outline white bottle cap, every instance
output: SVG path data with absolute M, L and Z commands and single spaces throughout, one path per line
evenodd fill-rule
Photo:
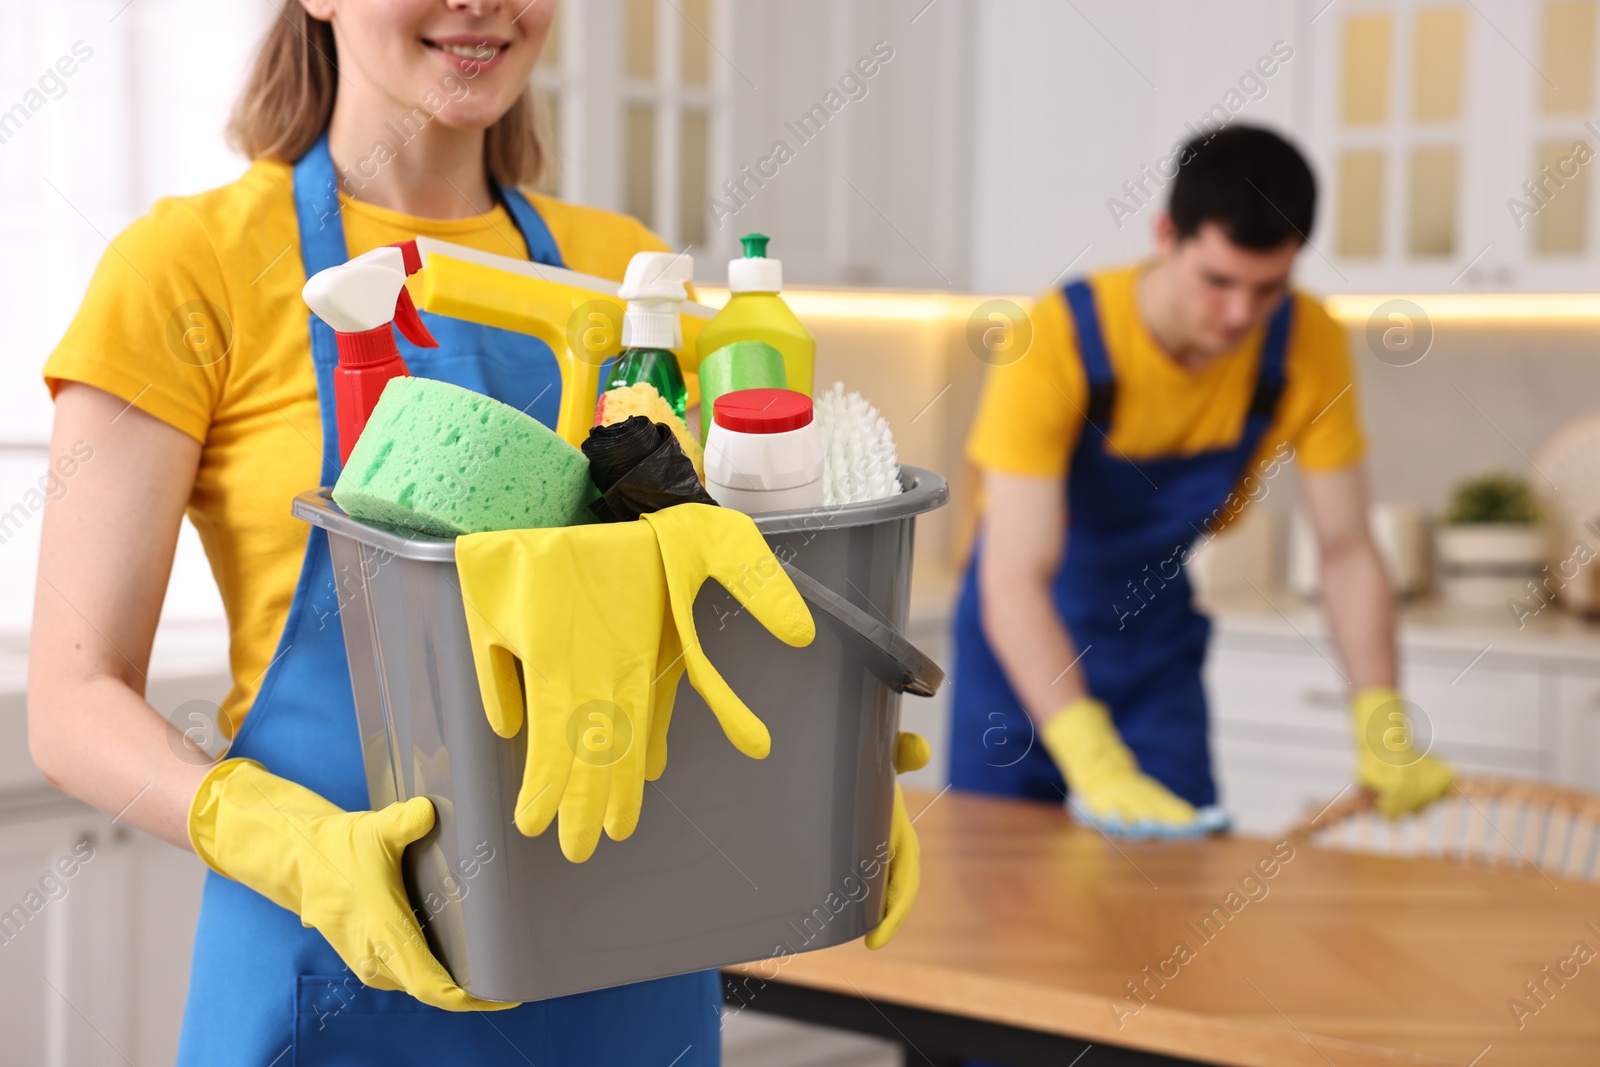
M 630 302 L 625 312 L 623 324 L 622 343 L 625 348 L 673 350 L 681 346 L 681 329 L 679 313 L 675 310 L 656 310 L 637 302 Z
M 622 344 L 629 348 L 677 349 L 682 345 L 679 312 L 687 297 L 687 283 L 692 277 L 693 259 L 687 253 L 642 252 L 634 255 L 630 261 L 618 296 L 627 301 L 623 325 Z
M 783 283 L 782 263 L 779 259 L 743 257 L 730 260 L 728 271 L 728 285 L 730 293 L 777 293 L 782 291 Z

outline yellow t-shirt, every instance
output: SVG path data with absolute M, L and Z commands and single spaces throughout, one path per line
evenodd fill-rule
M 254 698 L 284 629 L 310 527 L 289 515 L 293 496 L 317 485 L 321 467 L 321 425 L 308 328 L 290 165 L 258 160 L 237 182 L 196 196 L 163 200 L 114 240 L 96 270 L 81 308 L 44 368 L 53 395 L 63 381 L 85 382 L 116 395 L 200 441 L 204 447 L 187 511 L 203 542 L 228 615 L 233 686 L 222 707 L 223 730 L 238 727 Z M 508 212 L 501 205 L 485 215 L 449 220 L 423 219 L 341 197 L 343 222 L 350 256 L 421 234 L 507 256 L 526 258 L 526 248 Z M 620 280 L 633 253 L 667 247 L 634 218 L 531 195 L 570 270 Z
M 1137 308 L 1136 283 L 1142 267 L 1135 265 L 1092 276 L 1107 355 L 1117 382 L 1108 447 L 1132 460 L 1188 455 L 1237 443 L 1255 387 L 1264 326 L 1257 329 L 1236 348 L 1196 370 L 1183 367 L 1164 352 L 1149 331 Z M 1075 330 L 1063 295 L 1055 289 L 1040 296 L 1031 310 L 1033 342 L 1021 360 L 989 369 L 967 445 L 967 456 L 984 470 L 1021 475 L 1060 476 L 1067 473 L 1088 405 L 1088 385 L 1076 347 Z M 1255 462 L 1291 445 L 1297 464 L 1309 471 L 1331 471 L 1352 465 L 1363 456 L 1364 444 L 1345 333 L 1314 298 L 1297 292 L 1285 369 L 1286 385 Z

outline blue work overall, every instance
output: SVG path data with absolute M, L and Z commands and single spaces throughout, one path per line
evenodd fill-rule
M 1067 485 L 1068 519 L 1064 555 L 1051 589 L 1055 606 L 1080 655 L 1077 665 L 1090 693 L 1109 707 L 1116 727 L 1145 772 L 1197 807 L 1217 803 L 1208 745 L 1208 709 L 1202 679 L 1210 622 L 1195 609 L 1184 562 L 1197 538 L 1218 529 L 1272 421 L 1283 386 L 1294 299 L 1286 296 L 1269 321 L 1260 353 L 1253 397 L 1236 444 L 1189 455 L 1132 461 L 1108 444 L 1117 388 L 1090 285 L 1077 280 L 1063 287 L 1088 385 L 1089 407 L 1070 463 Z M 978 578 L 981 541 L 973 551 L 956 612 L 950 779 L 955 788 L 1000 795 L 1060 801 L 1067 795 L 1063 776 L 1040 742 L 984 632 Z
M 716 972 L 704 972 L 550 1000 L 496 1012 L 449 1013 L 423 1004 L 407 993 L 363 987 L 320 933 L 243 884 L 210 873 L 205 887 L 179 1056 L 180 1067 L 333 1067 L 471 1064 L 475 1067 L 619 1067 L 699 1067 L 720 1063 L 720 996 Z M 365 810 L 369 804 L 326 534 L 312 527 L 287 623 L 272 665 L 228 755 L 259 760 L 270 772 L 305 786 L 347 810 Z M 554 424 L 560 389 L 555 357 L 532 337 L 424 313 L 438 349 L 420 349 L 398 339 L 410 372 L 483 392 Z M 294 168 L 294 194 L 306 276 L 347 261 L 333 165 L 324 138 Z M 333 484 L 340 471 L 332 376 L 338 359 L 332 328 L 313 316 L 310 325 L 323 435 L 322 485 Z M 537 211 L 516 189 L 499 187 L 497 193 L 515 221 L 533 261 L 561 266 L 558 248 Z

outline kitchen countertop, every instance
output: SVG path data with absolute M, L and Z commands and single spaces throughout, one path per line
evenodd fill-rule
M 1582 661 L 1600 666 L 1600 622 L 1581 618 L 1554 605 L 1523 619 L 1520 627 L 1517 618 L 1504 606 L 1480 609 L 1451 606 L 1431 597 L 1403 602 L 1399 615 L 1400 637 L 1409 648 L 1430 647 L 1475 655 L 1491 647 L 1497 655 L 1516 655 Z M 1215 592 L 1200 599 L 1201 608 L 1213 618 L 1213 636 L 1283 637 L 1327 641 L 1328 632 L 1321 606 L 1281 588 L 1254 589 L 1247 587 Z M 913 589 L 909 627 L 923 635 L 947 628 L 960 589 L 953 573 L 920 573 Z
M 1437 647 L 1442 649 L 1479 651 L 1492 647 L 1497 653 L 1591 661 L 1600 666 L 1600 624 L 1553 606 L 1523 619 L 1522 626 L 1508 608 L 1466 608 L 1449 605 L 1435 599 L 1418 599 L 1402 603 L 1399 618 L 1401 640 L 1409 647 Z M 1321 606 L 1281 589 L 1244 589 L 1214 593 L 1204 601 L 1218 635 L 1291 636 L 1327 640 L 1329 634 Z

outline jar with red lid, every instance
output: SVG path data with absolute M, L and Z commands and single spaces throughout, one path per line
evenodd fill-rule
M 705 446 L 706 489 L 719 504 L 750 514 L 822 506 L 824 456 L 819 430 L 814 420 L 811 397 L 788 389 L 761 388 L 728 392 L 716 398 Z

